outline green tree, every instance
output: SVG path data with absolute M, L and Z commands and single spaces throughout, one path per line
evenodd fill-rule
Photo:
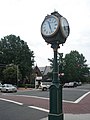
M 63 57 L 63 53 L 58 53 L 57 58 L 58 66 L 58 70 L 59 76 L 62 82 L 63 83 L 71 81 L 82 81 L 82 82 L 86 81 L 86 77 L 85 76 L 89 74 L 89 70 L 90 68 L 87 66 L 85 56 L 84 58 L 83 54 L 79 54 L 79 52 L 75 50 L 76 51 L 71 51 L 70 53 L 65 55 L 65 57 Z M 53 68 L 53 57 L 52 59 L 48 59 L 52 68 Z M 63 77 L 62 75 L 63 72 Z
M 16 84 L 16 86 L 19 78 L 20 80 L 21 75 L 19 69 L 17 69 L 17 65 L 11 64 L 10 64 L 5 67 L 7 68 L 3 70 L 3 73 L 4 79 L 3 83 L 7 83 Z
M 64 73 L 64 62 L 63 53 L 58 53 L 57 56 L 58 69 L 58 74 L 61 80 L 63 80 L 62 73 Z M 52 58 L 53 59 L 48 59 L 50 63 L 52 69 L 53 69 L 53 63 L 54 59 Z M 48 73 L 51 75 L 52 75 L 52 73 Z M 53 72 L 54 71 L 52 71 L 52 72 Z
M 89 68 L 88 68 L 86 63 L 85 65 L 86 61 L 86 60 L 84 56 L 82 55 L 84 54 L 79 54 L 79 52 L 77 51 L 71 51 L 70 54 L 66 54 L 65 57 L 65 62 L 64 60 L 65 64 L 64 68 L 65 66 L 64 74 L 65 72 L 65 77 L 67 81 L 79 81 L 79 80 L 83 82 L 84 80 L 85 82 L 85 78 L 84 75 L 88 74 L 89 72 Z
M 63 67 L 64 63 L 63 53 L 58 53 L 57 56 L 57 60 L 59 73 L 62 72 Z M 49 57 L 48 60 L 50 63 L 51 68 L 53 68 L 54 64 L 53 66 L 54 58 L 50 59 Z
M 21 40 L 19 36 L 18 37 L 14 35 L 7 35 L 9 36 L 5 36 L 4 38 L 1 38 L 0 43 L 0 51 L 2 51 L 2 54 L 0 56 L 0 63 L 8 65 L 9 64 L 13 63 L 14 65 L 18 65 L 19 68 L 22 75 L 22 80 L 27 77 L 29 78 L 30 76 L 31 71 L 32 73 L 32 67 L 34 64 L 34 55 L 33 51 L 30 50 L 27 44 L 27 43 L 22 40 Z

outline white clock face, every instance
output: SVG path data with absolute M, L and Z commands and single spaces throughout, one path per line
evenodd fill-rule
M 51 16 L 46 17 L 43 23 L 42 24 L 41 29 L 41 33 L 45 36 L 51 36 L 55 34 L 59 27 L 59 22 L 58 18 L 52 15 L 49 15 Z
M 67 20 L 63 17 L 61 17 L 60 20 L 60 25 L 61 31 L 64 37 L 67 38 L 69 34 L 69 25 Z

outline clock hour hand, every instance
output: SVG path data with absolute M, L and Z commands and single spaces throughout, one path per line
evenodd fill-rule
M 50 21 L 47 21 L 50 29 L 52 33 L 52 31 L 51 26 L 49 22 Z

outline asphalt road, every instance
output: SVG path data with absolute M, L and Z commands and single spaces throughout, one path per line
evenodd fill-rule
M 25 91 L 19 91 L 16 93 L 0 93 L 0 120 L 13 120 L 11 119 L 16 120 L 39 120 L 43 118 L 48 116 L 49 102 L 49 93 L 48 91 L 34 90 L 27 90 Z M 85 96 L 85 93 L 86 95 L 89 91 L 90 93 L 90 85 L 83 85 L 85 86 L 80 86 L 76 88 L 64 88 L 63 91 L 63 100 L 68 102 L 70 103 L 74 102 L 73 103 L 77 101 L 79 102 L 79 99 L 81 100 L 83 100 L 79 98 L 82 98 L 83 98 L 82 96 L 86 97 Z M 44 108 L 42 109 L 37 109 L 39 108 Z M 23 104 L 18 104 L 18 103 L 22 103 Z M 14 102 L 16 101 L 17 103 Z M 33 108 L 31 107 L 34 106 Z M 46 110 L 48 111 L 45 111 Z
M 85 89 L 86 90 L 82 89 L 72 88 L 67 89 L 69 88 L 65 88 L 63 91 L 63 100 L 74 102 L 82 96 L 88 92 L 90 91 Z
M 47 113 L 45 112 L 34 109 L 28 107 L 23 105 L 24 106 L 22 106 L 15 104 L 3 101 L 0 101 L 0 120 L 39 120 L 45 117 L 47 117 Z

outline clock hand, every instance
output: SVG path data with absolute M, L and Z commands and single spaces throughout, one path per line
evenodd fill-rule
M 50 21 L 47 21 L 50 29 L 52 33 L 52 31 L 51 26 L 49 22 Z

